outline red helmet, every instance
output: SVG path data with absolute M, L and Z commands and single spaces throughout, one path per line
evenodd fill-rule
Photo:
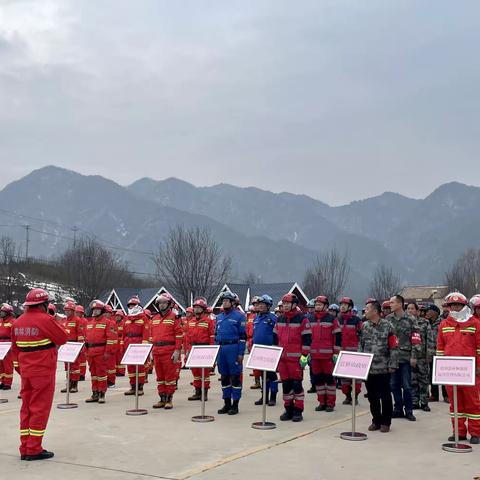
M 384 301 L 381 306 L 383 310 L 384 309 L 389 309 L 391 308 L 390 301 L 386 300 L 388 301 Z
M 365 305 L 369 305 L 368 304 L 377 302 L 377 300 L 375 298 L 371 297 L 367 298 L 367 299 L 365 303 Z
M 186 312 L 187 313 L 191 313 L 193 314 L 194 312 L 193 307 L 187 307 Z
M 14 312 L 14 310 L 12 306 L 6 303 L 3 303 L 0 308 L 0 311 L 5 312 L 8 314 L 13 314 Z
M 282 302 L 293 303 L 299 303 L 298 297 L 295 294 L 291 293 L 286 293 L 282 298 Z
M 208 307 L 208 306 L 205 300 L 201 299 L 197 299 L 193 304 L 193 307 L 202 307 L 205 311 Z
M 329 305 L 329 301 L 327 296 L 320 295 L 316 297 L 314 301 L 316 303 L 321 303 L 327 305 Z
M 170 294 L 166 293 L 161 293 L 163 294 L 158 295 L 156 299 L 156 303 L 165 302 L 172 303 L 172 298 Z
M 34 288 L 27 293 L 26 298 L 24 304 L 24 306 L 30 306 L 37 305 L 48 302 L 49 300 L 49 296 L 48 292 L 43 289 L 39 288 Z
M 128 299 L 127 306 L 132 305 L 140 305 L 140 300 L 138 296 L 136 295 Z
M 149 318 L 152 317 L 152 313 L 150 309 L 144 309 L 144 312 Z
M 467 299 L 464 295 L 459 292 L 453 292 L 446 297 L 446 302 L 445 302 L 447 306 L 454 304 L 458 304 L 465 305 L 469 304 Z
M 98 300 L 94 300 L 90 303 L 90 307 L 93 311 L 93 309 L 100 309 L 105 310 L 105 305 L 102 301 Z
M 105 312 L 109 313 L 113 313 L 113 307 L 112 309 L 111 305 L 107 304 L 105 306 Z
M 344 303 L 349 305 L 349 306 L 353 308 L 354 304 L 353 300 L 349 297 L 342 297 L 339 302 L 340 304 Z
M 85 312 L 84 307 L 81 305 L 76 305 L 75 310 L 76 313 L 80 313 L 84 314 Z
M 76 306 L 74 302 L 70 300 L 69 300 L 64 304 L 63 309 L 64 310 L 71 310 L 75 311 Z
M 56 306 L 53 304 L 49 303 L 48 306 L 48 311 L 50 312 L 54 312 L 51 314 L 55 314 L 57 309 L 56 310 Z
M 123 311 L 120 309 L 118 309 L 113 312 L 115 316 L 119 316 L 123 318 L 125 316 Z

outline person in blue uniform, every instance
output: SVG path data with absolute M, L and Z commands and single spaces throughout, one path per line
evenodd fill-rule
M 235 307 L 236 298 L 235 294 L 227 291 L 222 294 L 220 298 L 222 302 L 223 312 L 217 316 L 215 338 L 216 344 L 220 346 L 217 363 L 219 372 L 221 376 L 222 394 L 224 405 L 218 412 L 220 414 L 237 415 L 239 411 L 238 407 L 242 392 L 242 378 L 243 360 L 246 343 L 245 315 Z
M 257 298 L 257 314 L 253 322 L 253 344 L 272 346 L 273 344 L 273 332 L 277 319 L 277 318 L 270 310 L 273 304 L 272 298 L 268 295 L 265 294 Z M 278 389 L 278 378 L 276 372 L 272 372 L 268 371 L 266 375 L 267 379 L 266 385 L 262 385 L 262 395 L 260 399 L 254 403 L 257 405 L 263 405 L 263 388 L 266 388 L 266 401 L 269 406 L 275 406 Z

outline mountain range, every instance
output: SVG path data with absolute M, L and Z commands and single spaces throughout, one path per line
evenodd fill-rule
M 475 221 L 480 207 L 480 188 L 454 182 L 442 185 L 424 199 L 411 199 L 395 193 L 387 192 L 379 196 L 337 207 L 333 207 L 307 196 L 288 193 L 274 193 L 256 188 L 242 188 L 226 184 L 200 188 L 175 178 L 157 181 L 150 178 L 140 179 L 126 187 L 99 176 L 87 176 L 58 167 L 50 166 L 34 171 L 0 190 L 0 235 L 9 234 L 24 250 L 26 236 L 25 223 L 30 225 L 29 255 L 49 258 L 57 255 L 71 243 L 74 235 L 92 234 L 116 251 L 119 256 L 128 261 L 132 270 L 150 273 L 154 270 L 151 254 L 173 224 L 208 226 L 224 251 L 233 256 L 236 281 L 253 271 L 261 281 L 302 281 L 306 269 L 319 253 L 335 246 L 338 250 L 348 252 L 352 269 L 347 289 L 350 294 L 359 298 L 367 294 L 368 284 L 374 270 L 380 264 L 390 265 L 399 273 L 405 283 L 441 283 L 446 268 L 467 248 L 480 246 L 480 224 Z

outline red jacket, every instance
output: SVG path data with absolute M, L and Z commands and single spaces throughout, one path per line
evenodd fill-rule
M 181 350 L 183 335 L 182 329 L 180 321 L 172 310 L 168 310 L 164 317 L 160 312 L 154 316 L 151 321 L 151 325 L 148 336 L 144 337 L 144 341 L 148 341 L 153 344 L 153 353 L 161 351 L 165 346 L 170 346 L 175 350 Z
M 312 340 L 310 353 L 312 358 L 317 359 L 331 359 L 334 353 L 339 353 L 341 346 L 341 330 L 337 320 L 327 312 L 317 312 L 310 316 L 310 322 L 312 333 Z
M 283 347 L 282 359 L 287 358 L 298 358 L 302 355 L 306 355 L 310 352 L 311 338 L 311 326 L 308 318 L 299 310 L 283 313 L 278 319 L 274 329 L 274 344 Z
M 437 346 L 437 355 L 442 356 L 467 356 L 476 357 L 476 368 L 478 373 L 480 366 L 480 320 L 473 316 L 465 322 L 458 322 L 453 318 L 449 316 L 440 323 L 438 331 Z
M 85 331 L 85 341 L 87 349 L 87 356 L 95 356 L 107 354 L 110 355 L 115 353 L 116 347 L 117 335 L 114 328 L 111 323 L 111 320 L 103 316 L 88 318 Z
M 9 317 L 4 318 L 0 318 L 0 342 L 7 342 L 11 341 L 12 334 L 13 322 L 16 319 L 11 315 L 7 316 Z
M 362 321 L 359 317 L 355 315 L 350 312 L 346 313 L 340 313 L 338 317 L 338 321 L 341 329 L 341 333 L 342 337 L 341 342 L 341 346 L 342 350 L 351 351 L 358 351 L 359 340 L 361 332 L 362 325 Z
M 125 351 L 130 344 L 149 343 L 143 339 L 148 339 L 149 333 L 149 324 L 150 322 L 144 312 L 136 315 L 128 315 L 125 320 L 123 327 L 124 345 Z
M 83 341 L 84 336 L 83 329 L 83 323 L 81 318 L 74 316 L 64 319 L 61 323 L 67 333 L 68 341 L 75 342 Z
M 37 307 L 29 307 L 27 311 L 15 320 L 12 335 L 12 349 L 14 356 L 18 355 L 18 361 L 21 366 L 21 376 L 26 378 L 44 376 L 50 376 L 55 374 L 57 367 L 57 346 L 64 345 L 67 341 L 67 334 L 63 327 L 53 317 Z
M 215 324 L 209 315 L 203 315 L 198 320 L 195 316 L 190 319 L 187 324 L 186 332 L 188 351 L 192 345 L 213 345 L 215 340 Z

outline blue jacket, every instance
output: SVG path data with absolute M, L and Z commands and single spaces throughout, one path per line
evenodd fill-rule
M 277 317 L 271 312 L 266 312 L 261 314 L 257 314 L 253 322 L 253 344 L 257 344 L 271 346 L 273 343 L 273 332 L 275 325 L 277 321 Z
M 246 340 L 245 317 L 239 310 L 234 309 L 228 312 L 224 312 L 218 315 L 216 321 L 216 326 L 215 339 L 216 343 L 221 345 L 224 342 L 238 342 L 239 346 L 239 350 L 238 355 L 244 355 Z

